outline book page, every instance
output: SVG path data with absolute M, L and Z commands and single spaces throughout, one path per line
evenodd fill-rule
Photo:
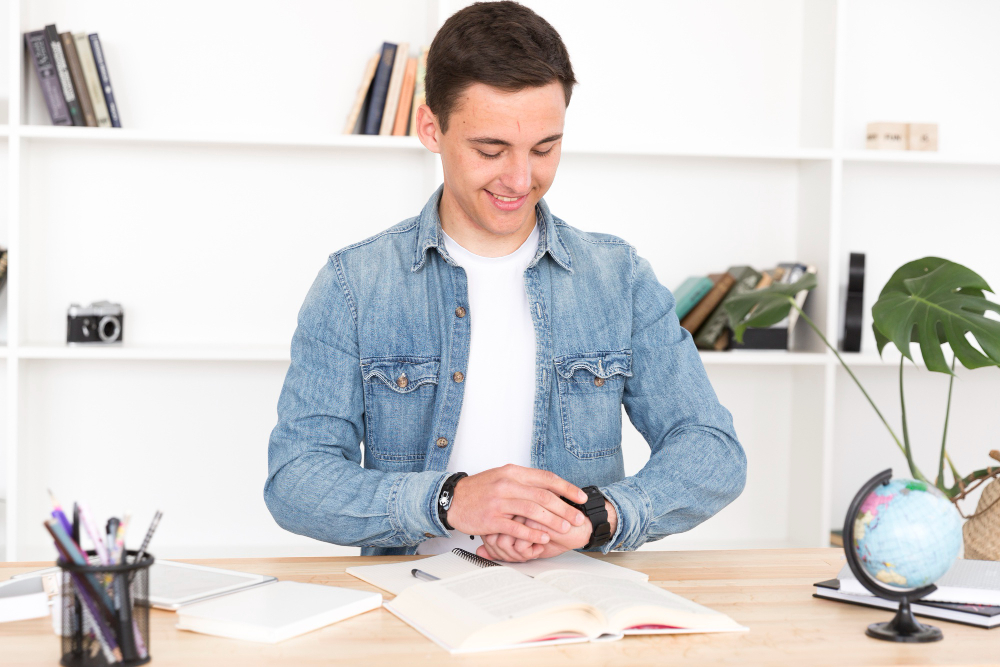
M 412 575 L 412 569 L 419 569 L 440 579 L 448 578 L 480 570 L 481 568 L 451 553 L 445 553 L 422 559 L 387 564 L 351 567 L 346 569 L 347 573 L 395 595 L 421 582 Z
M 554 571 L 539 575 L 537 579 L 597 608 L 608 618 L 609 624 L 614 630 L 623 631 L 634 625 L 662 625 L 680 628 L 700 629 L 729 627 L 740 629 L 737 624 L 726 616 L 651 584 L 593 575 L 583 575 L 570 571 Z

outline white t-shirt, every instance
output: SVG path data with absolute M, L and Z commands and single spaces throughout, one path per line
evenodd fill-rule
M 468 286 L 468 315 L 471 327 L 470 351 L 467 369 L 449 369 L 440 381 L 453 382 L 453 370 L 461 370 L 465 376 L 464 397 L 447 471 L 474 474 L 510 463 L 530 468 L 535 381 L 535 333 L 524 283 L 524 272 L 536 253 L 538 245 L 538 224 L 518 250 L 506 256 L 495 258 L 482 257 L 467 250 L 442 231 L 446 251 L 466 271 Z M 417 554 L 439 554 L 460 547 L 472 552 L 482 543 L 480 536 L 471 537 L 456 530 L 447 538 L 433 538 L 420 543 Z

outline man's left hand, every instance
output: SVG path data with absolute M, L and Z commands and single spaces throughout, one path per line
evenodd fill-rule
M 514 520 L 522 523 L 531 528 L 548 532 L 551 540 L 545 544 L 535 544 L 503 534 L 483 535 L 483 545 L 477 549 L 477 555 L 494 560 L 509 562 L 524 562 L 532 559 L 553 557 L 570 550 L 582 548 L 589 542 L 593 527 L 589 520 L 579 527 L 572 527 L 567 533 L 559 534 L 548 531 L 545 527 L 532 520 L 514 516 Z M 612 536 L 616 531 L 618 518 L 614 506 L 607 500 L 605 504 Z

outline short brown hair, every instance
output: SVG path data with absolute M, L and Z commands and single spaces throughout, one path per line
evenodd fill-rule
M 543 86 L 557 80 L 562 84 L 567 106 L 576 82 L 566 47 L 555 29 L 544 19 L 530 9 L 515 2 L 506 0 L 498 2 L 478 2 L 457 12 L 447 19 L 437 33 L 429 49 L 425 78 L 426 103 L 438 118 L 442 131 L 447 132 L 448 117 L 454 109 L 460 95 L 473 83 L 482 83 L 511 93 L 529 87 Z

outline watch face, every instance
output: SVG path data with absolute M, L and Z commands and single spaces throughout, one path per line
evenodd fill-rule
M 442 493 L 439 499 L 439 504 L 443 510 L 447 510 L 450 508 L 451 500 L 451 494 L 446 490 L 442 492 Z

